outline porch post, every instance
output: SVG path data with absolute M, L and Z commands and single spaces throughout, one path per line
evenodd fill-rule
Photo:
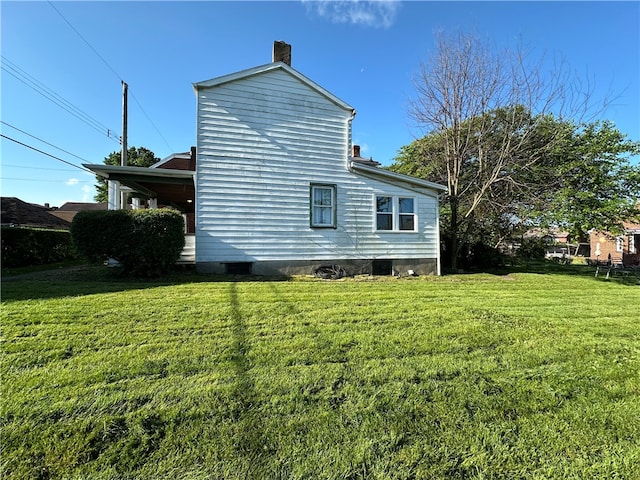
M 121 205 L 120 201 L 121 197 L 120 190 L 120 182 L 113 180 L 108 180 L 108 210 L 119 210 Z

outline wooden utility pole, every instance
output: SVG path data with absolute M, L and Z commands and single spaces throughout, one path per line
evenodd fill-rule
M 128 101 L 128 87 L 127 82 L 121 81 L 123 90 L 122 105 L 122 126 L 121 149 L 121 166 L 127 166 L 127 123 Z M 120 191 L 119 195 L 120 199 L 120 209 L 127 209 L 127 193 L 121 190 Z
M 122 81 L 123 94 L 122 107 L 122 138 L 121 145 L 122 143 L 121 158 L 121 166 L 127 166 L 127 122 L 128 98 L 128 86 L 126 82 Z

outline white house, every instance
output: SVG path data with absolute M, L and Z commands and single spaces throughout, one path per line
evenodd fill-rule
M 198 271 L 214 273 L 299 274 L 311 273 L 319 265 L 338 264 L 349 273 L 405 274 L 411 270 L 419 274 L 440 274 L 438 198 L 446 189 L 440 185 L 380 168 L 377 163 L 360 157 L 359 147 L 352 145 L 351 129 L 356 110 L 276 57 L 282 43 L 276 42 L 272 63 L 194 84 L 197 101 L 197 140 L 194 183 L 195 209 L 195 261 Z M 290 62 L 290 46 L 281 58 Z

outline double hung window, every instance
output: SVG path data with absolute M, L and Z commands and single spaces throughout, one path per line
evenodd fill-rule
M 336 228 L 337 211 L 336 208 L 336 185 L 324 185 L 312 184 L 310 190 L 311 227 L 322 228 Z
M 376 213 L 376 230 L 381 231 L 416 231 L 417 220 L 416 217 L 415 199 L 411 197 L 401 197 L 379 195 L 375 197 Z

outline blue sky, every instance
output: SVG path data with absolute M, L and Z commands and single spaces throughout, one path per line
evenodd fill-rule
M 195 98 L 191 84 L 269 62 L 274 39 L 292 44 L 292 66 L 355 108 L 353 142 L 361 145 L 363 156 L 370 156 L 388 166 L 400 148 L 421 134 L 408 114 L 408 102 L 414 95 L 413 78 L 433 50 L 435 32 L 473 32 L 490 40 L 497 48 L 525 45 L 534 57 L 563 58 L 571 69 L 595 83 L 594 99 L 613 91 L 617 99 L 600 117 L 611 120 L 632 140 L 640 140 L 640 2 L 309 2 L 21 2 L 1 1 L 0 5 L 2 21 L 1 134 L 74 164 L 101 163 L 106 155 L 120 148 L 116 138 L 121 132 L 122 91 L 120 79 L 129 83 L 128 145 L 149 147 L 161 159 L 173 152 L 187 151 L 195 142 Z M 67 201 L 92 201 L 95 193 L 93 175 L 2 137 L 0 176 L 3 196 L 15 196 L 29 202 L 58 206 Z M 56 95 L 57 104 L 44 97 Z

